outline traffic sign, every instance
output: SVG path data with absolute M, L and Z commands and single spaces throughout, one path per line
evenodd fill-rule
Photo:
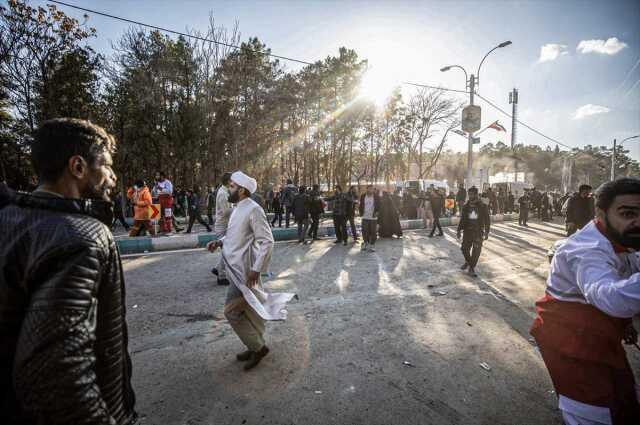
M 149 217 L 151 220 L 155 220 L 159 218 L 160 216 L 160 208 L 161 208 L 160 204 L 153 204 L 148 207 L 149 213 Z
M 453 209 L 455 206 L 455 200 L 453 199 L 448 198 L 446 199 L 445 200 L 445 208 L 448 209 Z
M 476 105 L 469 105 L 462 109 L 462 130 L 468 133 L 472 133 L 479 130 L 481 127 L 481 110 L 480 106 Z

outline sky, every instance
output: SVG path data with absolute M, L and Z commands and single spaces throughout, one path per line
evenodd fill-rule
M 514 44 L 493 52 L 482 65 L 478 93 L 510 113 L 508 93 L 515 87 L 519 92 L 518 119 L 570 147 L 587 145 L 610 146 L 614 140 L 640 134 L 640 0 L 525 1 L 316 1 L 292 0 L 288 1 L 120 0 L 65 0 L 72 4 L 175 30 L 206 29 L 210 11 L 217 25 L 232 28 L 237 21 L 243 41 L 255 35 L 276 54 L 312 62 L 337 53 L 341 46 L 354 49 L 362 59 L 368 59 L 372 70 L 395 81 L 407 81 L 458 89 L 465 89 L 464 73 L 457 69 L 440 73 L 442 66 L 457 64 L 474 74 L 483 56 L 499 43 L 509 40 Z M 91 14 L 89 24 L 96 28 L 98 37 L 90 42 L 100 53 L 112 55 L 111 45 L 130 24 Z M 485 126 L 497 120 L 509 130 L 507 134 L 489 129 L 481 135 L 481 143 L 510 142 L 511 119 L 480 100 L 475 100 L 482 108 L 482 121 Z M 517 130 L 517 143 L 556 147 L 553 143 L 521 126 Z M 466 139 L 452 135 L 446 145 L 458 151 L 466 150 Z M 624 142 L 634 159 L 640 160 L 640 142 L 640 138 Z M 69 15 L 80 17 L 84 13 L 59 5 Z M 302 65 L 284 62 L 288 69 L 297 71 Z M 47 1 L 33 0 L 32 5 L 44 5 Z M 460 101 L 469 101 L 464 94 L 459 94 Z

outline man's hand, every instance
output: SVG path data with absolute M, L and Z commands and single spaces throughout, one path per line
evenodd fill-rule
M 210 241 L 207 245 L 207 250 L 212 253 L 214 252 L 221 246 L 220 241 Z
M 260 273 L 255 271 L 250 271 L 248 276 L 247 279 L 247 287 L 252 288 L 257 285 L 259 277 L 260 277 Z
M 636 344 L 638 341 L 638 334 L 636 330 L 633 325 L 633 324 L 630 323 L 625 329 L 623 336 L 624 343 L 629 345 Z

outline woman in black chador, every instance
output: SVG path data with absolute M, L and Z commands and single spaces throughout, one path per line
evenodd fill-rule
M 389 193 L 384 191 L 382 198 L 379 220 L 379 236 L 385 238 L 391 237 L 395 235 L 401 238 L 402 234 L 398 211 Z

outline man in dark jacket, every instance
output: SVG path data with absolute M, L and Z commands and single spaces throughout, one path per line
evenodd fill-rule
M 57 119 L 43 123 L 36 133 L 31 152 L 33 165 L 41 184 L 32 194 L 17 194 L 8 190 L 0 194 L 0 330 L 0 423 L 4 425 L 24 424 L 129 425 L 135 422 L 135 399 L 131 384 L 131 362 L 129 357 L 123 272 L 118 251 L 109 226 L 114 216 L 110 197 L 116 182 L 111 156 L 115 146 L 115 140 L 101 128 L 86 121 L 74 119 Z
M 458 240 L 461 236 L 461 233 L 464 233 L 461 247 L 465 260 L 462 270 L 469 269 L 469 274 L 474 277 L 477 276 L 475 270 L 481 252 L 483 240 L 488 239 L 490 227 L 490 217 L 488 207 L 479 199 L 477 188 L 471 187 L 468 191 L 468 200 L 462 209 L 461 216 L 457 232 Z
M 309 226 L 310 199 L 306 191 L 306 186 L 300 186 L 298 193 L 293 200 L 292 209 L 294 217 L 298 227 L 298 243 L 305 244 L 305 236 Z
M 443 236 L 443 231 L 439 219 L 442 214 L 444 207 L 444 198 L 439 189 L 435 189 L 431 194 L 431 198 L 430 200 L 433 216 L 433 223 L 431 232 L 428 237 L 433 237 L 436 229 L 437 228 L 439 232 L 437 236 Z
M 586 184 L 584 184 L 579 187 L 579 192 L 573 195 L 568 201 L 566 212 L 566 226 L 567 236 L 570 236 L 581 229 L 595 217 L 594 199 L 591 195 L 592 187 Z
M 335 244 L 342 243 L 347 246 L 347 239 L 346 216 L 349 202 L 342 190 L 341 186 L 337 185 L 334 196 L 327 198 L 327 201 L 333 202 L 333 209 L 332 207 L 334 225 L 336 236 Z
M 519 207 L 519 225 L 526 227 L 528 227 L 527 223 L 531 201 L 529 194 L 527 190 L 525 190 L 523 195 L 518 199 Z
M 282 189 L 282 193 L 281 204 L 285 211 L 285 220 L 286 228 L 289 228 L 290 224 L 290 218 L 293 211 L 292 207 L 293 205 L 293 201 L 298 192 L 291 179 L 287 179 L 286 186 Z
M 310 211 L 311 223 L 309 231 L 309 236 L 313 241 L 318 240 L 318 231 L 320 219 L 321 216 L 324 212 L 324 203 L 320 196 L 319 185 L 315 184 L 312 188 L 310 195 Z
M 202 211 L 206 208 L 207 204 L 206 196 L 202 196 L 200 189 L 197 185 L 194 190 L 188 191 L 188 196 L 189 210 L 190 208 L 188 227 L 186 233 L 190 233 L 194 223 L 197 220 L 201 225 L 206 227 L 208 233 L 212 231 L 212 230 L 208 223 L 204 221 L 202 215 Z

